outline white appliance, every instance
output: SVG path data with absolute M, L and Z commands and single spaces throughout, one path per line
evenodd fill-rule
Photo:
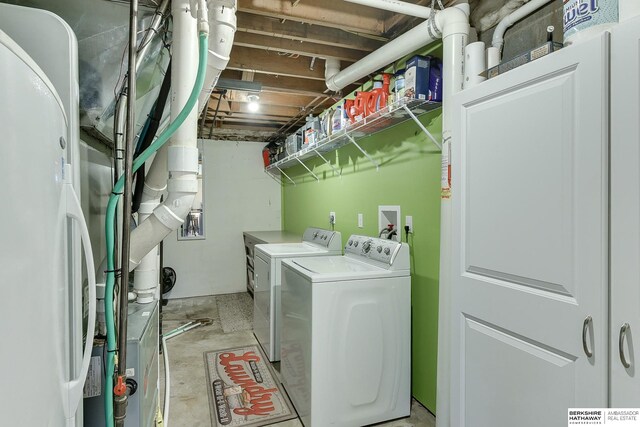
M 6 368 L 4 381 L 7 386 L 0 393 L 0 410 L 5 425 L 35 425 L 75 426 L 83 423 L 80 415 L 83 386 L 88 370 L 95 325 L 95 282 L 93 257 L 87 228 L 74 185 L 72 159 L 77 160 L 78 141 L 70 127 L 73 123 L 56 88 L 36 62 L 11 38 L 0 30 L 0 127 L 3 137 L 0 153 L 0 167 L 7 178 L 0 187 L 0 198 L 4 201 L 0 219 L 6 225 L 0 245 L 0 262 L 6 285 L 0 305 L 0 338 L 0 364 Z M 80 244 L 81 240 L 89 285 L 85 309 L 82 304 L 82 283 L 75 271 L 80 264 Z M 88 315 L 87 338 L 83 344 L 82 321 L 84 311 Z M 46 25 L 38 29 L 25 27 L 24 32 L 31 31 L 35 40 Z M 63 63 L 67 58 L 60 57 L 56 60 Z M 51 14 L 42 12 L 48 20 Z
M 283 383 L 301 419 L 305 426 L 362 426 L 410 415 L 411 386 L 410 382 L 411 288 L 409 247 L 405 243 L 354 235 L 346 243 L 344 256 L 293 258 L 282 261 L 282 291 L 281 370 Z
M 254 319 L 253 326 L 254 334 L 271 362 L 280 360 L 280 340 L 281 306 L 280 288 L 281 284 L 281 261 L 285 258 L 315 256 L 342 255 L 342 242 L 340 232 L 325 230 L 317 228 L 306 228 L 301 243 L 260 244 L 255 246 L 254 257 L 255 280 L 254 291 Z

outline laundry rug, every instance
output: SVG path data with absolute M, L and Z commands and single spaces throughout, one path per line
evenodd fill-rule
M 219 295 L 215 297 L 222 328 L 224 333 L 229 333 L 253 329 L 253 300 L 247 292 L 233 294 Z
M 282 389 L 262 350 L 256 344 L 242 347 L 204 353 L 208 382 L 208 390 L 211 414 L 213 426 L 262 426 L 296 418 L 297 416 L 287 396 Z

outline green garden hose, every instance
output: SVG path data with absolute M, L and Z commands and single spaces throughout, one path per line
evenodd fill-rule
M 113 377 L 115 370 L 116 339 L 113 307 L 115 275 L 114 244 L 115 237 L 114 230 L 115 215 L 118 202 L 124 186 L 124 178 L 122 175 L 114 187 L 108 202 L 105 222 L 107 265 L 105 293 L 105 316 L 107 331 L 106 375 L 104 391 L 105 419 L 107 427 L 113 427 L 114 423 L 113 412 Z M 145 150 L 134 160 L 132 170 L 133 174 L 147 161 L 150 156 L 163 146 L 181 125 L 191 112 L 197 103 L 199 95 L 203 87 L 207 65 L 208 47 L 208 34 L 202 31 L 199 35 L 199 60 L 197 74 L 193 89 L 185 105 L 176 118 L 162 134 Z M 129 290 L 119 290 L 124 293 Z M 122 272 L 123 275 L 129 272 Z

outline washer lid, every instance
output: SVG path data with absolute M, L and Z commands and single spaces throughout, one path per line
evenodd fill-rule
M 283 243 L 281 244 L 260 244 L 255 246 L 256 255 L 265 255 L 274 258 L 288 258 L 300 256 L 317 256 L 325 254 L 331 254 L 340 255 L 340 251 L 330 251 L 325 248 L 316 245 L 305 243 Z
M 324 282 L 365 279 L 410 276 L 409 270 L 389 270 L 369 263 L 356 260 L 350 257 L 340 256 L 326 256 L 322 257 L 294 258 L 282 260 L 283 267 L 293 269 L 309 279 L 313 282 Z

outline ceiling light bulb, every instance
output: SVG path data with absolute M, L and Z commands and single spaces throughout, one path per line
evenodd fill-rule
M 257 102 L 253 101 L 251 101 L 248 105 L 248 110 L 253 113 L 257 112 L 259 109 L 259 105 Z
M 257 112 L 259 109 L 259 103 L 258 105 L 259 96 L 254 94 L 251 94 L 247 96 L 247 98 L 249 102 L 248 106 L 248 110 L 253 113 Z

